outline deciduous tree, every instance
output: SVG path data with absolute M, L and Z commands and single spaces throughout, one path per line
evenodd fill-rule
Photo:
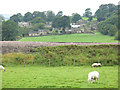
M 18 35 L 18 24 L 13 21 L 9 20 L 8 21 L 4 21 L 2 25 L 2 40 L 5 41 L 12 41 L 16 40 L 16 38 Z

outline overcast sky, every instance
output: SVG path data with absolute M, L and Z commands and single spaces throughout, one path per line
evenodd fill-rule
M 94 12 L 98 9 L 101 4 L 105 4 L 112 3 L 116 5 L 118 5 L 119 0 L 1 0 L 0 3 L 1 3 L 0 8 L 0 14 L 11 14 L 22 13 L 23 15 L 27 12 L 30 11 L 28 12 L 38 11 L 42 11 L 53 10 L 51 11 L 55 12 L 55 14 L 59 11 L 63 11 L 63 14 L 66 15 L 71 15 L 73 13 L 80 13 L 78 14 L 83 15 L 83 12 L 84 14 L 86 8 L 91 8 L 91 10 L 93 13 L 94 15 Z

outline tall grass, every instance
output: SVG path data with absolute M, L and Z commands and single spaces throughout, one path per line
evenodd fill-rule
M 7 64 L 12 64 L 16 65 L 21 64 L 37 64 L 45 66 L 77 66 L 86 65 L 90 65 L 95 62 L 101 62 L 103 66 L 104 65 L 118 65 L 118 45 L 100 45 L 84 46 L 68 45 L 69 46 L 64 46 L 46 47 L 44 46 L 32 49 L 31 52 L 31 54 L 15 53 L 9 53 L 2 56 L 2 61 L 3 63 L 9 65 Z

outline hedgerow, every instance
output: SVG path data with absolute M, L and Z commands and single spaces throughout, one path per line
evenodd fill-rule
M 47 66 L 69 66 L 73 65 L 74 66 L 87 65 L 91 65 L 92 63 L 99 62 L 103 64 L 101 65 L 118 65 L 118 57 L 119 59 L 118 52 L 118 45 L 100 45 L 82 46 L 72 45 L 68 45 L 66 46 L 61 46 L 49 47 L 43 46 L 31 49 L 29 54 L 19 53 L 9 53 L 2 56 L 2 62 L 5 64 L 11 63 L 16 65 L 21 64 L 31 64 L 29 65 L 37 64 Z

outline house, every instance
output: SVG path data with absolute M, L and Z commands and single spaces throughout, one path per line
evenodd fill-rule
M 83 31 L 82 30 L 78 30 L 78 31 L 75 32 L 77 33 L 83 33 Z
M 38 30 L 39 35 L 47 35 L 48 33 L 52 33 L 48 30 Z
M 31 23 L 27 22 L 18 22 L 18 26 L 23 27 L 31 27 L 33 25 Z
M 33 32 L 29 32 L 29 36 L 39 36 L 38 32 L 36 31 L 31 31 Z
M 36 36 L 47 35 L 49 33 L 53 33 L 51 31 L 47 30 L 37 30 L 39 31 L 35 31 L 29 32 L 29 36 Z
M 52 22 L 46 22 L 45 27 L 47 28 L 51 28 L 52 26 Z
M 70 24 L 71 28 L 79 28 L 80 26 L 80 25 L 73 23 Z

